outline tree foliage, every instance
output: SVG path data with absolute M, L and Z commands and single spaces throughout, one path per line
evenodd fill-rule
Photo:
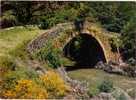
M 127 23 L 124 27 L 124 29 L 122 31 L 122 37 L 121 37 L 123 41 L 124 53 L 126 59 L 128 59 L 132 57 L 136 59 L 136 44 L 135 46 L 136 42 L 136 19 L 135 21 L 136 17 L 136 16 L 129 21 Z
M 45 29 L 49 28 L 59 23 L 67 22 L 72 21 L 84 21 L 86 18 L 88 21 L 92 21 L 96 22 L 101 23 L 101 25 L 109 31 L 121 33 L 122 35 L 123 45 L 126 53 L 124 54 L 129 55 L 129 57 L 133 57 L 134 51 L 136 47 L 134 47 L 135 41 L 135 30 L 134 30 L 136 26 L 135 24 L 136 14 L 136 3 L 134 2 L 62 2 L 56 1 L 54 2 L 50 1 L 46 2 L 32 1 L 34 2 L 28 1 L 21 1 L 23 2 L 16 1 L 12 2 L 8 1 L 2 1 L 1 27 L 7 27 L 17 25 L 35 24 L 39 25 L 40 28 Z

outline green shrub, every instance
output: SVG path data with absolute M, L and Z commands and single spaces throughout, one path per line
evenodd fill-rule
M 128 95 L 132 97 L 134 100 L 136 97 L 136 89 L 132 89 L 132 90 L 128 92 Z
M 1 58 L 0 62 L 0 66 L 2 69 L 9 70 L 15 70 L 16 66 L 15 59 L 12 57 L 8 56 L 4 56 L 2 57 Z
M 46 57 L 49 62 L 51 66 L 51 67 L 56 68 L 61 66 L 59 59 L 59 58 L 56 54 L 52 52 L 48 52 L 47 56 Z
M 59 10 L 55 12 L 55 18 L 57 23 L 59 23 L 69 21 L 74 21 L 76 18 L 78 14 L 78 11 L 77 10 L 73 8 L 68 8 L 70 9 L 65 9 Z
M 41 29 L 45 29 L 49 28 L 49 21 L 43 18 L 42 18 L 39 23 L 39 28 Z
M 65 57 L 61 57 L 60 61 L 63 66 L 71 65 L 72 66 L 73 65 L 74 67 L 75 62 Z
M 11 89 L 13 89 L 16 83 L 16 76 L 9 74 L 12 76 L 7 75 L 9 76 L 4 77 L 3 81 L 0 87 L 0 90 Z
M 46 29 L 51 27 L 59 23 L 62 23 L 70 21 L 74 21 L 76 19 L 78 12 L 76 9 L 72 8 L 68 9 L 65 9 L 57 10 L 53 13 L 45 16 L 42 16 L 39 22 L 39 28 L 44 29 Z
M 14 15 L 12 10 L 9 10 L 5 11 L 2 15 L 0 20 L 1 22 L 1 28 L 12 27 L 12 26 L 16 25 L 17 21 L 15 15 Z
M 120 95 L 117 99 L 118 100 L 127 100 L 127 99 L 123 93 L 121 94 Z
M 41 17 L 40 21 L 39 22 L 39 28 L 42 29 L 47 29 L 59 23 L 60 22 L 65 22 L 61 20 L 63 19 L 58 18 L 60 17 L 57 18 L 54 14 L 53 18 L 50 14 L 50 16 L 45 16 Z
M 38 77 L 38 74 L 32 69 L 27 68 L 22 66 L 23 67 L 18 67 L 15 71 L 11 71 L 7 72 L 4 76 L 4 79 L 16 79 L 14 80 L 23 79 L 34 79 Z
M 136 66 L 136 60 L 134 58 L 130 58 L 128 61 L 129 65 L 132 66 Z
M 104 80 L 98 87 L 101 93 L 102 92 L 107 92 L 108 93 L 112 91 L 113 89 L 113 83 L 112 82 L 108 80 Z
M 74 46 L 76 51 L 78 51 L 81 47 L 81 46 L 83 43 L 83 38 L 81 36 L 77 36 L 75 41 L 74 42 Z
M 88 93 L 90 97 L 97 96 L 95 95 L 99 94 L 100 91 L 99 90 L 97 86 L 91 86 L 89 89 Z
M 53 48 L 53 46 L 50 42 L 48 43 L 47 44 L 47 45 L 41 49 L 36 53 L 35 52 L 34 57 L 38 58 L 41 62 L 42 61 L 47 62 L 50 67 L 55 68 L 62 66 L 61 65 L 61 61 L 59 55 L 60 50 L 57 48 Z
M 135 56 L 136 52 L 136 45 L 135 47 L 136 39 L 136 35 L 135 37 L 136 31 L 136 27 L 135 29 L 136 25 L 136 19 L 135 21 L 136 18 L 136 13 L 134 13 L 135 15 L 131 17 L 134 17 L 132 18 L 131 19 L 131 20 L 127 22 L 128 23 L 124 25 L 124 28 L 122 28 L 122 33 L 121 38 L 123 42 L 122 46 L 123 44 L 123 50 L 124 48 L 122 55 L 123 53 L 123 56 L 125 60 L 130 60 L 128 59 L 134 58 L 136 60 Z

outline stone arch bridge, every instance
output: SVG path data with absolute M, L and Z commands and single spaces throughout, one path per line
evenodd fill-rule
M 109 32 L 105 30 L 100 26 L 90 22 L 86 22 L 84 25 L 83 29 L 79 32 L 75 30 L 75 26 L 74 23 L 66 23 L 58 24 L 54 27 L 51 28 L 47 30 L 42 34 L 41 34 L 30 42 L 27 47 L 27 49 L 29 53 L 33 53 L 35 52 L 44 46 L 47 42 L 51 40 L 54 45 L 56 45 L 56 47 L 59 47 L 64 48 L 66 44 L 67 44 L 75 37 L 82 34 L 86 34 L 89 38 L 89 36 L 93 38 L 101 48 L 102 51 L 105 58 L 105 62 L 113 61 L 117 62 L 119 57 L 120 56 L 116 53 L 118 52 L 113 51 L 110 43 L 110 39 L 116 36 L 115 33 Z M 99 52 L 99 49 L 98 51 L 96 47 L 96 52 Z M 90 45 L 93 45 L 93 41 L 92 44 Z

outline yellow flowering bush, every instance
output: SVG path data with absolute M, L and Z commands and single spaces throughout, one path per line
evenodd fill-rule
M 66 85 L 65 85 L 64 81 L 60 78 L 59 74 L 58 74 L 53 71 L 48 71 L 45 75 L 41 76 L 41 79 L 45 88 L 46 88 L 48 92 L 51 97 L 56 96 L 57 97 L 64 96 L 69 89 L 70 88 Z
M 23 78 L 24 79 L 19 79 L 12 81 L 14 82 L 6 81 L 1 82 L 0 89 L 0 98 L 9 99 L 41 99 L 54 98 L 58 98 L 63 96 L 70 90 L 69 86 L 67 86 L 61 77 L 56 72 L 52 71 L 48 71 L 46 74 L 36 78 L 37 81 L 32 80 Z
M 5 99 L 10 98 L 11 99 L 16 97 L 16 93 L 14 91 L 10 90 L 4 90 L 6 91 L 2 91 L 1 96 L 3 98 L 7 98 Z
M 3 99 L 4 98 L 13 98 L 28 99 L 44 99 L 48 98 L 48 94 L 46 90 L 47 89 L 43 89 L 38 86 L 39 85 L 34 84 L 34 82 L 30 80 L 26 80 L 25 79 L 17 81 L 17 85 L 15 85 L 15 88 L 10 90 L 6 90 L 2 92 Z

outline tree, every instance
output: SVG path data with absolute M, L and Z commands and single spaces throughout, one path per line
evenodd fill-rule
M 117 37 L 112 38 L 112 43 L 116 48 L 117 52 L 119 56 L 118 61 L 120 64 L 120 60 L 123 60 L 119 58 L 121 58 L 120 48 L 122 47 L 122 39 L 121 41 L 120 37 L 116 36 Z
M 133 15 L 133 17 L 124 27 L 122 31 L 122 34 L 121 39 L 123 40 L 123 44 L 124 52 L 123 50 L 125 58 L 128 59 L 132 57 L 136 59 L 136 44 L 135 46 L 136 42 L 136 19 L 135 21 L 136 17 L 136 12 L 134 17 Z

